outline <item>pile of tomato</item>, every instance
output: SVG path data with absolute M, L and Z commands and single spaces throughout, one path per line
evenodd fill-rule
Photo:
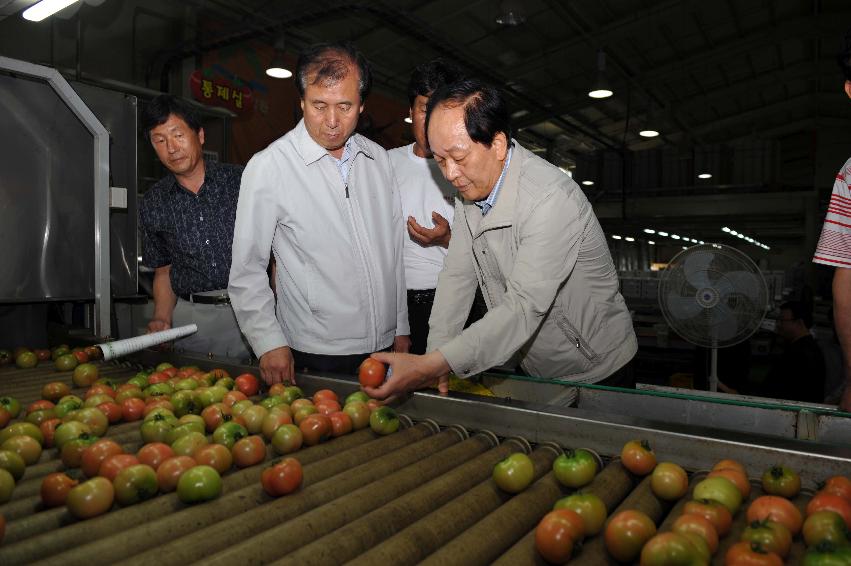
M 12 397 L 0 397 L 0 505 L 10 500 L 17 481 L 21 479 L 27 467 L 38 462 L 44 448 L 55 448 L 64 470 L 48 474 L 42 480 L 40 494 L 43 508 L 63 506 L 78 520 L 98 516 L 110 510 L 114 504 L 129 506 L 164 493 L 176 492 L 181 501 L 190 505 L 217 498 L 223 490 L 222 475 L 236 468 L 259 465 L 274 455 L 283 456 L 368 426 L 378 435 L 394 433 L 401 425 L 395 412 L 359 391 L 348 396 L 342 405 L 336 393 L 324 388 L 308 398 L 299 387 L 274 384 L 263 398 L 259 398 L 261 381 L 249 372 L 233 378 L 223 369 L 204 371 L 195 366 L 176 368 L 167 363 L 139 373 L 120 385 L 98 375 L 98 365 L 82 362 L 75 369 L 85 368 L 84 379 L 72 376 L 73 385 L 88 388 L 78 396 L 61 379 L 42 386 L 41 399 L 24 408 Z M 263 490 L 275 497 L 293 492 L 302 485 L 303 470 L 297 457 L 274 458 L 260 476 Z M 138 421 L 143 446 L 134 452 L 105 436 L 111 424 Z M 0 542 L 6 524 L 0 514 Z
M 694 477 L 691 498 L 674 507 L 678 515 L 667 518 L 665 532 L 658 531 L 657 523 L 642 509 L 619 509 L 611 518 L 603 501 L 587 488 L 599 470 L 598 457 L 588 450 L 571 448 L 553 461 L 553 475 L 564 487 L 576 491 L 556 502 L 552 510 L 542 518 L 535 530 L 535 547 L 540 556 L 549 563 L 562 564 L 582 557 L 576 553 L 585 539 L 602 533 L 605 550 L 613 561 L 653 566 L 709 564 L 722 539 L 730 533 L 734 518 L 751 495 L 751 481 L 744 465 L 729 459 L 719 461 L 706 476 Z M 843 476 L 830 477 L 809 501 L 803 514 L 792 500 L 801 491 L 801 479 L 795 471 L 783 466 L 774 466 L 765 471 L 761 479 L 762 494 L 751 501 L 746 510 L 746 525 L 723 557 L 727 566 L 780 565 L 788 558 L 793 541 L 799 536 L 808 548 L 802 562 L 808 566 L 851 565 L 851 480 Z M 673 462 L 657 462 L 655 453 L 646 441 L 630 441 L 623 448 L 619 462 L 635 478 L 642 479 L 653 496 L 662 502 L 677 503 L 689 493 L 689 473 Z M 519 493 L 532 483 L 533 471 L 531 458 L 516 452 L 495 466 L 492 478 L 500 488 L 510 493 Z

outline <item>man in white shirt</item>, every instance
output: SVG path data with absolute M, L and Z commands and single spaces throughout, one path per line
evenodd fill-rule
M 251 158 L 243 174 L 234 230 L 232 261 L 228 291 L 239 325 L 260 360 L 261 375 L 267 383 L 294 382 L 295 368 L 354 375 L 367 353 L 392 347 L 395 352 L 407 352 L 410 345 L 402 252 L 404 230 L 398 191 L 385 149 L 354 132 L 370 85 L 369 67 L 363 56 L 349 44 L 323 44 L 310 47 L 299 58 L 296 75 L 304 117 L 294 129 Z M 266 274 L 270 252 L 275 253 L 277 301 Z
M 405 239 L 403 250 L 409 321 L 411 333 L 411 354 L 425 354 L 428 333 L 428 324 L 438 279 L 450 240 L 456 189 L 443 176 L 428 147 L 425 131 L 425 120 L 428 98 L 441 84 L 453 82 L 461 77 L 459 69 L 439 59 L 417 66 L 410 79 L 408 89 L 413 136 L 415 141 L 411 144 L 393 149 L 388 152 L 400 193 L 403 218 L 407 219 L 408 235 Z

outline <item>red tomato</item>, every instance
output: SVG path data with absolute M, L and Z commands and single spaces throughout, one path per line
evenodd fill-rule
M 337 411 L 328 415 L 331 423 L 331 435 L 334 437 L 338 437 L 350 433 L 353 429 L 353 424 L 351 419 L 348 414 L 341 411 Z
M 81 455 L 81 461 L 80 465 L 81 469 L 86 476 L 91 478 L 97 475 L 100 467 L 106 458 L 115 455 L 123 454 L 124 450 L 121 446 L 111 439 L 101 439 L 84 449 Z
M 84 398 L 87 399 L 91 396 L 101 394 L 106 395 L 115 399 L 116 393 L 115 389 L 107 384 L 101 383 L 94 383 L 87 391 Z
M 41 410 L 51 409 L 55 407 L 55 405 L 52 401 L 42 399 L 34 402 L 27 406 L 26 413 L 29 414 Z
M 335 392 L 329 389 L 323 389 L 316 392 L 313 396 L 313 402 L 317 404 L 321 401 L 326 400 L 334 401 L 339 403 L 339 398 Z
M 296 458 L 288 457 L 283 459 L 278 463 L 273 466 L 267 468 L 262 472 L 261 481 L 264 491 L 271 496 L 276 497 L 288 494 L 296 490 L 301 484 L 303 480 L 303 470 L 300 462 Z
M 725 556 L 725 566 L 783 566 L 783 560 L 775 553 L 766 551 L 758 544 L 745 541 L 741 541 L 730 547 Z
M 63 382 L 51 382 L 46 384 L 42 387 L 41 394 L 42 398 L 55 402 L 67 395 L 72 394 L 69 386 Z
M 700 515 L 694 514 L 684 514 L 677 518 L 672 526 L 671 530 L 682 534 L 687 533 L 693 533 L 699 536 L 705 541 L 711 554 L 714 554 L 717 550 L 719 542 L 718 534 L 713 524 L 707 519 Z
M 210 466 L 221 474 L 230 469 L 233 464 L 233 456 L 231 451 L 224 445 L 213 443 L 201 447 L 194 452 L 193 457 L 197 464 Z
M 234 385 L 236 389 L 247 397 L 251 397 L 257 395 L 260 387 L 260 383 L 257 377 L 249 373 L 246 373 L 239 376 L 234 379 Z
M 109 423 L 114 424 L 121 421 L 123 416 L 122 407 L 114 402 L 105 402 L 97 405 L 97 409 L 106 415 Z
M 147 382 L 148 380 L 148 385 L 152 385 L 166 382 L 170 379 L 169 375 L 163 372 L 152 372 L 148 377 Z
M 70 513 L 77 518 L 84 519 L 96 516 L 104 513 L 112 507 L 115 493 L 112 482 L 102 477 L 95 477 L 72 488 L 69 492 L 66 499 L 66 505 Z
M 605 545 L 610 555 L 620 562 L 630 562 L 638 558 L 644 544 L 656 534 L 656 525 L 645 513 L 635 510 L 624 510 L 613 516 L 607 525 L 604 532 L 604 539 Z
M 216 403 L 206 407 L 202 410 L 201 415 L 205 423 L 206 430 L 210 432 L 214 431 L 219 425 L 228 420 L 230 420 L 232 414 L 230 408 L 221 403 Z
M 747 476 L 739 470 L 734 468 L 714 468 L 707 476 L 708 478 L 715 477 L 724 477 L 731 481 L 737 488 L 741 494 L 743 499 L 747 499 L 749 497 L 751 490 L 751 485 Z
M 157 494 L 158 488 L 156 473 L 152 467 L 144 464 L 137 464 L 125 468 L 118 473 L 113 482 L 113 486 L 115 491 L 115 497 L 119 504 L 124 505 L 131 505 L 152 498 Z
M 89 357 L 87 353 L 82 350 L 78 350 L 73 352 L 72 353 L 80 364 L 84 364 L 89 362 Z
M 5 534 L 5 527 L 6 523 L 5 519 L 3 515 L 0 515 L 0 543 L 1 545 Z
M 363 361 L 359 368 L 359 382 L 362 387 L 378 387 L 383 383 L 386 372 L 386 366 L 381 362 L 370 357 Z
M 315 405 L 318 412 L 325 415 L 329 415 L 332 413 L 337 412 L 341 410 L 340 404 L 336 401 L 330 400 L 321 400 Z
M 371 413 L 381 408 L 382 406 L 381 402 L 379 400 L 370 398 L 366 403 L 367 406 Z
M 656 458 L 649 443 L 645 440 L 635 440 L 626 443 L 623 448 L 621 454 L 621 460 L 624 467 L 632 473 L 639 476 L 644 476 L 652 472 L 656 465 Z
M 850 501 L 832 493 L 819 492 L 811 499 L 806 508 L 806 512 L 807 516 L 821 510 L 834 511 L 842 517 L 847 527 L 851 530 L 851 503 Z
M 130 466 L 139 464 L 138 458 L 134 455 L 128 454 L 116 454 L 105 457 L 98 471 L 98 476 L 104 477 L 112 482 L 120 471 Z
M 651 489 L 655 495 L 661 499 L 668 501 L 674 501 L 679 499 L 687 493 L 688 489 L 688 476 L 684 469 L 678 465 L 670 462 L 662 462 L 655 466 L 651 475 Z
M 268 391 L 268 396 L 282 396 L 287 386 L 283 383 L 278 383 L 271 385 Z
M 52 418 L 44 421 L 38 426 L 44 438 L 44 447 L 49 448 L 53 446 L 54 436 L 56 427 L 63 423 L 57 418 Z M 0 423 L 0 427 L 2 427 L 2 423 Z M 2 412 L 1 408 L 0 412 Z
M 237 390 L 229 391 L 223 396 L 222 402 L 225 406 L 229 407 L 233 407 L 237 402 L 247 400 L 247 396 L 242 392 Z
M 133 397 L 125 399 L 121 402 L 123 420 L 128 422 L 140 420 L 143 416 L 143 412 L 145 408 L 145 403 L 140 399 Z
M 701 516 L 705 518 L 711 522 L 715 528 L 718 535 L 722 537 L 726 535 L 730 530 L 732 522 L 732 516 L 729 510 L 722 504 L 716 501 L 708 500 L 694 500 L 686 503 L 683 510 L 683 514 L 693 514 Z
M 834 476 L 825 481 L 824 485 L 820 491 L 839 496 L 847 500 L 851 501 L 851 480 L 844 476 Z
M 332 430 L 332 424 L 330 418 L 323 414 L 315 413 L 307 416 L 300 422 L 299 427 L 302 433 L 304 445 L 311 446 L 315 445 L 325 440 L 330 437 Z
M 195 460 L 188 456 L 177 456 L 169 458 L 162 462 L 157 470 L 157 478 L 160 491 L 166 493 L 174 491 L 182 474 L 196 465 Z
M 535 542 L 536 548 L 543 558 L 549 563 L 560 564 L 567 562 L 571 557 L 575 544 L 581 541 L 585 533 L 584 523 L 581 516 L 569 509 L 558 509 L 550 512 L 542 518 L 535 530 Z
M 9 422 L 12 418 L 11 412 L 4 407 L 0 406 L 0 428 L 4 428 Z
M 174 456 L 174 452 L 170 445 L 160 442 L 147 443 L 139 449 L 136 456 L 140 463 L 149 466 L 155 470 L 166 460 Z
M 232 448 L 231 452 L 234 464 L 240 468 L 251 466 L 259 463 L 265 460 L 266 454 L 266 446 L 261 435 L 251 435 L 237 441 Z
M 750 504 L 747 511 L 747 520 L 749 523 L 757 521 L 769 520 L 783 524 L 790 532 L 794 536 L 800 531 L 803 521 L 802 515 L 798 508 L 787 499 L 783 497 L 767 495 L 759 497 Z
M 143 416 L 147 417 L 151 413 L 157 409 L 166 409 L 173 413 L 174 409 L 173 405 L 167 398 L 161 397 L 149 397 L 143 411 Z
M 49 473 L 42 481 L 41 486 L 41 500 L 46 507 L 54 507 L 64 505 L 68 494 L 72 488 L 78 484 L 79 482 L 60 472 Z
M 748 475 L 745 467 L 739 462 L 735 460 L 729 459 L 723 459 L 715 464 L 713 467 L 713 470 L 728 468 L 732 468 L 738 470 L 746 476 Z

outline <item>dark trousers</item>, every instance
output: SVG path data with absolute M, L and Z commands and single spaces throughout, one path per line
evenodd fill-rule
M 291 349 L 294 360 L 295 368 L 295 372 L 309 371 L 322 373 L 326 372 L 342 374 L 353 379 L 357 379 L 359 365 L 371 354 L 369 353 L 346 355 L 326 355 L 303 352 Z
M 407 300 L 412 344 L 411 353 L 420 355 L 426 353 L 427 340 L 429 331 L 429 321 L 435 294 L 434 288 L 429 290 L 407 290 Z M 466 328 L 484 316 L 487 312 L 487 308 L 480 290 L 477 286 L 474 302 L 464 328 Z
M 636 380 L 633 365 L 635 361 L 631 360 L 614 373 L 601 381 L 595 383 L 595 385 L 599 385 L 632 389 L 635 389 L 636 385 Z

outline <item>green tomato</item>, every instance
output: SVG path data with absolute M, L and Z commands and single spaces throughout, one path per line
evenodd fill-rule
M 186 390 L 193 390 L 198 388 L 199 384 L 197 380 L 190 378 L 186 378 L 176 382 L 173 388 L 177 391 Z
M 304 393 L 299 387 L 295 386 L 287 386 L 284 390 L 282 397 L 283 401 L 288 405 L 297 399 L 304 397 Z
M 137 385 L 141 389 L 145 389 L 148 385 L 148 375 L 143 372 L 139 372 L 137 375 L 127 381 L 127 383 Z
M 55 429 L 53 442 L 54 446 L 60 451 L 64 444 L 69 441 L 79 437 L 83 434 L 92 434 L 92 430 L 90 426 L 84 423 L 77 421 L 70 421 L 59 424 Z
M 555 459 L 553 463 L 553 472 L 561 484 L 567 487 L 576 488 L 586 485 L 592 481 L 596 475 L 598 466 L 596 458 L 589 450 L 581 449 L 569 449 Z
M 285 404 L 284 400 L 281 396 L 273 395 L 267 397 L 259 402 L 258 404 L 268 410 L 275 406 Z
M 11 473 L 5 469 L 0 469 L 0 506 L 10 500 L 13 491 L 15 487 L 15 480 Z
M 11 473 L 11 474 L 16 481 L 20 480 L 24 473 L 26 468 L 26 465 L 22 457 L 16 452 L 9 450 L 0 450 L 0 469 L 4 469 Z
M 33 438 L 42 446 L 44 442 L 44 437 L 39 427 L 29 422 L 22 421 L 11 424 L 0 430 L 0 444 L 2 444 L 11 437 L 21 435 L 29 436 Z
M 848 566 L 851 562 L 851 547 L 847 546 L 838 546 L 825 542 L 810 548 L 804 556 L 802 566 Z
M 217 427 L 213 433 L 213 442 L 224 445 L 230 450 L 237 441 L 248 436 L 248 432 L 246 428 L 238 423 L 230 422 L 225 422 Z
M 821 510 L 813 513 L 807 517 L 803 524 L 802 532 L 805 543 L 809 547 L 819 545 L 820 543 L 827 542 L 835 546 L 846 546 L 851 544 L 851 538 L 842 516 L 834 511 L 826 510 Z
M 369 401 L 370 397 L 364 392 L 359 390 L 352 393 L 345 398 L 344 406 L 354 401 L 360 401 L 365 403 Z
M 171 384 L 166 382 L 163 382 L 148 386 L 144 391 L 146 398 L 155 397 L 169 397 L 174 393 L 174 389 Z
M 199 414 L 202 408 L 201 404 L 198 400 L 194 390 L 184 389 L 182 390 L 178 390 L 171 396 L 170 401 L 174 409 L 174 413 L 180 417 L 190 414 Z
M 499 488 L 509 493 L 516 494 L 521 492 L 527 488 L 532 482 L 534 477 L 534 466 L 532 461 L 526 454 L 517 452 L 512 454 L 494 466 L 492 476 L 494 481 Z
M 188 470 L 181 475 L 177 487 L 178 498 L 184 503 L 192 504 L 211 500 L 216 498 L 221 494 L 222 488 L 222 481 L 218 472 L 210 466 L 204 465 L 198 465 Z
M 171 410 L 164 407 L 156 407 L 150 411 L 146 416 L 145 414 L 143 421 L 145 422 L 156 419 L 159 420 L 164 420 L 173 425 L 177 424 L 178 419 Z
M 303 441 L 303 436 L 300 428 L 293 424 L 284 424 L 277 428 L 272 435 L 271 443 L 276 453 L 282 455 L 297 451 L 301 448 Z
M 369 420 L 371 429 L 377 434 L 382 435 L 390 434 L 396 432 L 399 428 L 400 422 L 396 413 L 393 409 L 387 406 L 381 406 L 372 412 Z
M 174 427 L 169 434 L 167 441 L 167 443 L 172 444 L 180 438 L 194 432 L 204 435 L 205 431 L 205 427 L 203 423 L 193 422 L 185 422 Z
M 175 456 L 193 456 L 197 450 L 210 443 L 204 434 L 194 431 L 193 431 L 176 439 L 171 445 L 173 451 Z
M 601 531 L 607 517 L 607 510 L 605 505 L 601 499 L 596 495 L 591 493 L 576 493 L 560 499 L 554 504 L 554 509 L 560 509 L 564 508 L 569 509 L 579 514 L 582 519 L 585 526 L 585 535 L 590 536 L 595 535 Z
M 158 415 L 153 418 L 143 422 L 140 428 L 140 433 L 144 443 L 161 442 L 165 443 L 168 442 L 170 435 L 175 426 L 169 419 L 162 415 Z
M 162 362 L 155 367 L 155 371 L 157 372 L 161 372 L 166 369 L 175 367 L 170 363 L 168 362 Z
M 234 379 L 230 377 L 224 377 L 219 379 L 215 382 L 214 386 L 224 388 L 228 390 L 232 390 L 234 385 Z
M 738 488 L 731 481 L 724 477 L 717 476 L 702 480 L 694 487 L 693 498 L 699 500 L 707 499 L 721 503 L 729 510 L 732 515 L 735 515 L 742 503 L 742 495 Z

